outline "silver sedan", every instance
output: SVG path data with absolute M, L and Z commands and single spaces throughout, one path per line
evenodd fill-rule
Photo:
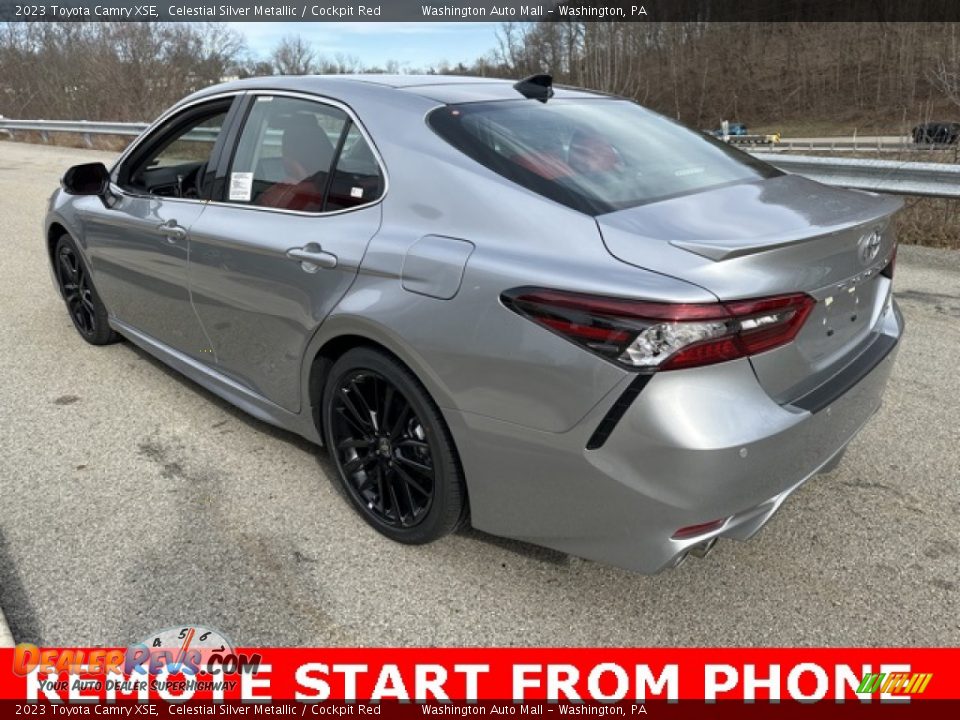
M 96 345 L 123 337 L 249 413 L 328 447 L 347 499 L 373 528 L 401 543 L 431 542 L 464 524 L 646 573 L 674 566 L 690 555 L 704 556 L 719 537 L 745 539 L 760 529 L 798 485 L 833 466 L 879 405 L 904 324 L 891 292 L 896 246 L 893 222 L 899 199 L 831 188 L 794 176 L 621 98 L 553 86 L 548 75 L 510 81 L 444 76 L 255 78 L 204 89 L 171 108 L 129 147 L 110 170 L 97 163 L 70 168 L 50 203 L 44 231 L 54 278 L 79 335 Z

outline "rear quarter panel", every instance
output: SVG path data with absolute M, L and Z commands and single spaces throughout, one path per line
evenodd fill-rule
M 357 281 L 326 323 L 319 337 L 328 338 L 354 324 L 385 342 L 416 371 L 441 406 L 495 418 L 550 432 L 563 432 L 574 425 L 628 374 L 627 370 L 582 349 L 506 309 L 499 300 L 502 291 L 527 284 L 612 295 L 694 302 L 713 301 L 713 296 L 698 287 L 618 262 L 606 252 L 594 219 L 518 187 L 455 150 L 428 128 L 424 117 L 436 104 L 419 97 L 399 102 L 408 106 L 401 122 L 396 112 L 388 116 L 372 107 L 354 107 L 365 122 L 387 166 L 391 186 L 383 205 L 383 225 L 368 247 Z M 448 300 L 405 290 L 400 281 L 405 256 L 415 242 L 428 235 L 459 239 L 473 245 L 458 292 Z

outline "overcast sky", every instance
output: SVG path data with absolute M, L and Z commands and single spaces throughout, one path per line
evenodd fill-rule
M 438 65 L 444 61 L 452 65 L 462 61 L 468 64 L 497 46 L 496 34 L 498 23 L 431 22 L 419 23 L 341 22 L 334 23 L 283 22 L 242 22 L 229 24 L 246 37 L 248 47 L 254 55 L 266 57 L 279 39 L 285 35 L 296 34 L 311 42 L 318 52 L 331 58 L 337 53 L 357 56 L 364 66 L 378 65 L 382 66 L 389 60 L 396 60 L 404 67 L 418 68 Z

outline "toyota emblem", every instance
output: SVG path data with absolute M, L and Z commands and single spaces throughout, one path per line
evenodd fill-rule
M 858 244 L 858 252 L 860 260 L 863 265 L 868 265 L 876 259 L 880 251 L 882 242 L 879 230 L 873 232 L 861 238 Z

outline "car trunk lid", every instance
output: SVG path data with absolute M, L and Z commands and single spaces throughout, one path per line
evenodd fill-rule
M 793 174 L 765 180 L 731 185 L 598 216 L 599 228 L 608 251 L 621 261 L 693 282 L 725 301 L 806 291 L 818 302 L 794 342 L 750 358 L 762 386 L 777 400 L 786 403 L 822 383 L 853 357 L 868 338 L 887 302 L 891 281 L 879 273 L 891 257 L 896 243 L 890 217 L 903 204 L 898 198 L 827 187 Z

